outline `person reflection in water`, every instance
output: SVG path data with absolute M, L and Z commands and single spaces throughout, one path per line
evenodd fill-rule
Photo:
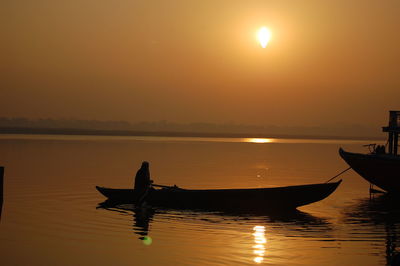
M 150 178 L 149 164 L 147 161 L 143 161 L 141 167 L 137 172 L 135 178 L 134 190 L 136 199 L 135 200 L 137 206 L 142 206 L 149 192 L 151 183 L 153 182 Z
M 155 212 L 153 209 L 149 208 L 138 208 L 134 210 L 134 232 L 139 235 L 139 239 L 141 240 L 145 240 L 149 233 L 149 228 L 150 222 L 151 222 Z

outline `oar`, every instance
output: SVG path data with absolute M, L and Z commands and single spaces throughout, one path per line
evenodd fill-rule
M 170 186 L 162 185 L 152 184 L 150 185 L 154 187 L 169 188 L 178 188 L 175 186 Z
M 140 198 L 137 202 L 140 207 L 142 204 L 146 199 L 150 191 L 150 186 Z M 155 184 L 151 184 L 151 186 L 165 188 L 175 188 L 175 189 L 179 187 L 175 186 L 177 185 L 173 186 L 159 185 Z
M 146 199 L 150 191 L 150 186 L 137 202 L 140 207 Z M 155 184 L 151 184 L 151 186 L 156 187 L 166 188 L 179 189 L 181 189 L 176 186 L 177 185 L 172 186 L 160 185 Z

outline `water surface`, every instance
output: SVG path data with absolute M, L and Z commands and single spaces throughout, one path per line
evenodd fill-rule
M 336 192 L 323 201 L 299 208 L 298 212 L 280 215 L 204 212 L 157 209 L 136 213 L 131 205 L 96 207 L 105 199 L 93 188 L 97 185 L 112 187 L 132 187 L 135 173 L 143 160 L 149 161 L 152 177 L 159 184 L 176 184 L 185 188 L 235 188 L 268 187 L 324 182 L 348 166 L 338 157 L 338 147 L 354 151 L 366 151 L 362 146 L 369 141 L 272 139 L 141 137 L 61 136 L 0 135 L 0 163 L 5 166 L 4 203 L 0 226 L 0 254 L 2 265 L 147 265 L 334 265 L 385 265 L 396 250 L 399 220 L 398 211 L 377 200 L 370 202 L 368 192 L 369 184 L 351 171 L 343 174 L 343 182 Z

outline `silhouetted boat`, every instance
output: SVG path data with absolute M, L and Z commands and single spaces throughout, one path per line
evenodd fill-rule
M 340 148 L 339 151 L 340 156 L 352 167 L 352 169 L 369 182 L 374 185 L 388 192 L 400 192 L 400 157 L 398 154 L 398 136 L 400 132 L 400 111 L 390 111 L 389 123 L 389 127 L 383 127 L 383 131 L 388 133 L 388 150 L 387 154 L 384 147 L 376 148 L 369 154 L 364 154 L 347 152 Z
M 338 186 L 342 180 L 334 183 L 328 183 L 268 188 L 240 189 L 220 189 L 196 190 L 176 188 L 152 189 L 146 197 L 146 202 L 154 206 L 195 209 L 224 210 L 234 209 L 255 210 L 269 210 L 294 209 L 298 207 L 319 201 L 329 196 Z M 129 203 L 133 203 L 136 195 L 133 189 L 117 189 L 100 187 L 96 186 L 97 190 L 111 201 Z
M 340 156 L 352 167 L 352 169 L 369 182 L 384 190 L 388 192 L 400 192 L 400 156 L 393 156 L 389 154 L 364 154 L 347 152 L 340 148 L 339 151 Z

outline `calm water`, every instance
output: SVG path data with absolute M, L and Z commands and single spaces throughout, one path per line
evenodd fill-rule
M 5 166 L 4 203 L 0 226 L 0 256 L 2 265 L 253 265 L 261 264 L 274 265 L 385 265 L 396 248 L 400 222 L 398 211 L 377 200 L 369 201 L 368 183 L 351 171 L 343 175 L 344 181 L 335 193 L 323 201 L 307 206 L 301 207 L 299 212 L 279 216 L 263 215 L 256 216 L 227 213 L 158 210 L 136 213 L 132 211 L 132 206 L 124 205 L 109 209 L 95 208 L 105 199 L 94 190 L 95 185 L 114 187 L 133 187 L 133 176 L 143 160 L 149 160 L 152 177 L 159 184 L 176 184 L 185 188 L 222 188 L 267 187 L 324 182 L 348 166 L 337 156 L 339 146 L 354 151 L 365 151 L 362 145 L 369 141 L 320 140 L 246 139 L 229 139 L 133 137 L 42 136 L 0 135 L 0 164 Z

